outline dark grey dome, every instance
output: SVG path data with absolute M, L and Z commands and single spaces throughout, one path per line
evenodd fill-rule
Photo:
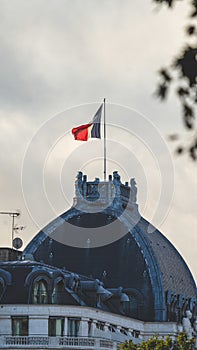
M 142 230 L 150 244 L 155 256 L 161 272 L 162 276 L 163 285 L 165 290 L 175 290 L 179 294 L 185 294 L 191 297 L 195 296 L 196 290 L 196 286 L 190 271 L 188 267 L 182 257 L 176 249 L 166 237 L 162 233 L 155 229 L 152 233 L 148 233 L 147 230 L 149 223 L 143 218 L 138 224 L 139 229 Z
M 177 321 L 181 318 L 187 308 L 196 313 L 196 288 L 194 280 L 186 264 L 181 256 L 171 243 L 155 228 L 152 233 L 148 233 L 149 222 L 140 216 L 136 202 L 136 187 L 133 178 L 130 187 L 121 183 L 119 175 L 114 171 L 113 178 L 109 176 L 109 182 L 102 183 L 97 179 L 93 182 L 87 182 L 86 176 L 82 177 L 82 172 L 78 175 L 76 183 L 76 194 L 73 207 L 52 222 L 37 234 L 24 250 L 23 257 L 25 259 L 30 257 L 38 261 L 61 268 L 65 268 L 74 272 L 103 281 L 106 288 L 113 288 L 122 287 L 125 293 L 130 296 L 131 304 L 125 312 L 129 316 L 145 320 L 166 321 L 166 320 Z M 104 246 L 100 242 L 105 242 Z

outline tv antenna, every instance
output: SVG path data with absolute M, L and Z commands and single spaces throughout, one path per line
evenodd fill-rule
M 14 240 L 14 234 L 16 230 L 21 230 L 25 228 L 24 226 L 15 226 L 15 218 L 19 217 L 21 213 L 20 214 L 20 210 L 16 210 L 15 212 L 8 211 L 4 211 L 0 212 L 0 215 L 9 215 L 12 219 L 11 236 L 11 246 L 13 250 L 13 247 L 17 249 L 20 249 L 23 243 L 21 239 L 19 238 L 18 238 Z M 17 240 L 16 242 L 14 241 Z M 19 241 L 20 239 L 20 243 Z

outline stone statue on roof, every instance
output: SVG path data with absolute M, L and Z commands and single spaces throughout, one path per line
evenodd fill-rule
M 191 339 L 195 333 L 191 323 L 192 315 L 191 311 L 189 310 L 187 310 L 186 313 L 186 317 L 183 318 L 182 323 L 183 327 L 183 331 L 187 334 L 188 339 Z

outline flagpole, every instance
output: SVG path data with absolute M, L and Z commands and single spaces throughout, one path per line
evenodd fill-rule
M 106 115 L 105 111 L 106 113 L 105 108 L 105 97 L 104 100 L 104 104 L 103 102 L 104 110 L 104 181 L 106 181 Z

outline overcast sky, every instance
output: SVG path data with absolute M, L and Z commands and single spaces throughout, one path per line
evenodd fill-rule
M 26 244 L 38 231 L 42 226 L 71 206 L 74 193 L 74 181 L 77 170 L 83 170 L 91 179 L 102 175 L 102 141 L 94 140 L 83 144 L 75 142 L 70 134 L 71 127 L 89 122 L 105 96 L 107 100 L 108 140 L 108 173 L 118 169 L 124 182 L 135 176 L 138 187 L 138 202 L 141 213 L 158 227 L 171 241 L 181 253 L 189 265 L 194 276 L 197 277 L 196 238 L 197 222 L 196 212 L 197 204 L 197 187 L 196 166 L 185 156 L 178 158 L 173 155 L 173 146 L 166 141 L 166 136 L 173 131 L 185 132 L 181 122 L 179 105 L 171 92 L 168 103 L 162 104 L 154 98 L 158 69 L 168 64 L 186 40 L 183 28 L 187 23 L 187 7 L 181 3 L 176 5 L 175 11 L 160 9 L 150 1 L 134 0 L 14 0 L 0 0 L 0 148 L 0 166 L 1 211 L 21 209 L 22 214 L 16 223 L 27 227 L 20 234 Z M 11 246 L 11 218 L 0 215 L 1 246 Z

